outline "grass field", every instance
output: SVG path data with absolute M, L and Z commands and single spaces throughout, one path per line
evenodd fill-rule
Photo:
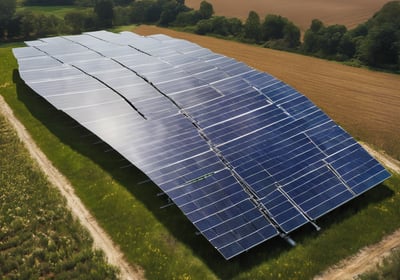
M 63 19 L 65 15 L 66 14 L 73 11 L 81 11 L 90 10 L 90 8 L 81 7 L 73 6 L 21 6 L 17 8 L 17 12 L 30 11 L 34 13 L 39 13 L 47 15 L 53 15 L 59 18 Z
M 300 1 L 284 0 L 237 0 L 233 3 L 229 0 L 209 0 L 208 2 L 212 3 L 216 14 L 231 17 L 236 17 L 244 20 L 247 18 L 249 11 L 253 10 L 257 12 L 262 19 L 268 14 L 276 14 L 286 17 L 300 27 L 301 30 L 304 31 L 309 28 L 312 19 L 318 18 L 326 24 L 343 24 L 350 28 L 354 27 L 367 20 L 385 4 L 388 0 L 377 0 L 373 1 L 357 0 L 304 0 Z M 198 9 L 202 0 L 186 0 L 185 4 L 190 7 Z
M 65 201 L 57 191 L 48 181 L 33 162 L 9 124 L 0 114 L 0 252 L 0 274 L 2 279 L 48 279 L 56 277 L 58 279 L 67 279 L 78 278 L 85 274 L 88 279 L 116 279 L 115 270 L 107 265 L 102 253 L 98 251 L 93 251 L 91 238 L 78 222 L 74 220 L 65 205 Z
M 11 53 L 10 49 L 2 48 L 0 54 L 4 59 L 0 69 L 0 79 L 1 93 L 38 144 L 58 169 L 69 178 L 81 199 L 100 223 L 125 253 L 127 260 L 144 267 L 147 279 L 308 279 L 344 258 L 356 252 L 362 247 L 376 242 L 399 227 L 400 203 L 400 177 L 396 176 L 359 198 L 319 220 L 318 224 L 324 229 L 317 233 L 311 226 L 302 228 L 291 235 L 299 245 L 293 249 L 279 238 L 271 240 L 228 262 L 223 259 L 202 236 L 195 236 L 195 229 L 176 207 L 159 208 L 167 202 L 161 197 L 156 196 L 160 189 L 148 182 L 142 183 L 147 178 L 134 167 L 120 169 L 127 163 L 114 153 L 103 153 L 109 148 L 103 144 L 95 144 L 99 140 L 75 124 L 71 119 L 59 112 L 24 85 L 18 75 L 16 62 Z M 254 53 L 270 62 L 273 57 L 267 58 L 265 54 L 257 53 L 262 48 L 253 48 L 241 54 L 250 57 Z M 215 47 L 223 48 L 226 41 L 216 40 Z M 305 76 L 295 76 L 300 78 L 297 84 L 306 83 Z M 197 37 L 205 42 L 212 42 L 213 38 Z M 243 52 L 241 45 L 236 45 L 236 54 Z M 143 33 L 148 29 L 141 27 L 136 30 Z M 194 36 L 189 34 L 176 33 L 177 36 Z M 329 68 L 337 64 L 327 63 Z M 158 32 L 164 31 L 160 29 L 151 29 Z

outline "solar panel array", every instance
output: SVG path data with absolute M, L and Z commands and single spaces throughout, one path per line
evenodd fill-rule
M 391 175 L 347 133 L 304 96 L 291 87 L 268 74 L 260 72 L 242 63 L 189 42 L 162 35 L 143 37 L 130 32 L 112 33 L 103 30 L 74 36 L 53 37 L 27 42 L 28 47 L 13 49 L 14 55 L 18 58 L 20 76 L 31 88 L 57 108 L 65 112 L 112 147 L 141 170 L 165 192 L 195 226 L 225 258 L 229 259 L 277 235 L 285 235 L 329 212 L 387 179 Z

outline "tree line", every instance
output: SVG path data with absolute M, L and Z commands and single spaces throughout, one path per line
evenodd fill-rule
M 266 15 L 263 19 L 254 11 L 250 11 L 247 18 L 243 23 L 240 19 L 214 15 L 213 6 L 206 1 L 202 1 L 198 10 L 188 8 L 183 0 L 142 0 L 138 1 L 130 0 L 25 0 L 25 5 L 65 5 L 70 4 L 89 8 L 66 13 L 63 19 L 58 18 L 53 15 L 47 15 L 29 12 L 16 13 L 16 0 L 0 0 L 0 36 L 1 40 L 34 38 L 60 34 L 77 34 L 82 32 L 115 26 L 143 23 L 182 28 L 187 31 L 203 35 L 212 35 L 260 45 L 270 48 L 292 51 L 328 59 L 348 62 L 354 65 L 363 65 L 395 71 L 400 71 L 400 1 L 387 2 L 372 18 L 353 29 L 348 30 L 344 25 L 334 25 L 326 26 L 318 18 L 312 21 L 310 27 L 305 33 L 302 42 L 300 30 L 295 24 L 284 17 L 277 15 Z
M 243 24 L 239 19 L 214 16 L 207 19 L 199 20 L 194 27 L 185 28 L 199 34 L 210 34 L 237 39 L 244 42 L 255 43 L 270 48 L 292 51 L 304 54 L 332 60 L 343 61 L 356 66 L 365 66 L 383 69 L 396 72 L 400 72 L 400 1 L 387 2 L 372 18 L 350 30 L 344 25 L 336 25 L 325 26 L 323 22 L 317 19 L 312 20 L 310 27 L 304 34 L 302 43 L 300 30 L 297 26 L 286 18 L 278 15 L 267 15 L 262 22 L 257 12 L 251 11 Z

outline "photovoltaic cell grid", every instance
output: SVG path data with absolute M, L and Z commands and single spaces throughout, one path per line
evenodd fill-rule
M 347 133 L 304 96 L 286 84 L 267 74 L 258 71 L 242 63 L 189 42 L 162 35 L 143 37 L 130 32 L 112 33 L 103 30 L 80 35 L 49 38 L 27 42 L 28 47 L 13 49 L 14 54 L 18 60 L 20 76 L 31 88 L 57 108 L 65 112 L 108 144 L 141 170 L 165 192 L 195 226 L 225 258 L 229 259 L 277 235 L 283 236 L 303 225 L 311 222 L 387 179 L 391 175 Z

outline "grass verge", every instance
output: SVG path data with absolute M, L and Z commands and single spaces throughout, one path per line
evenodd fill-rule
M 69 279 L 76 279 L 85 275 L 86 279 L 116 279 L 116 270 L 107 264 L 101 251 L 92 249 L 92 241 L 89 234 L 72 216 L 66 206 L 66 202 L 58 192 L 46 179 L 32 160 L 8 122 L 0 114 L 0 180 L 1 184 L 0 191 L 0 274 L 2 279 L 42 279 L 46 278 Z
M 98 221 L 120 247 L 130 262 L 137 264 L 144 268 L 146 277 L 152 279 L 309 279 L 340 260 L 356 252 L 362 247 L 376 242 L 400 226 L 400 193 L 398 187 L 400 183 L 400 177 L 396 176 L 346 205 L 320 219 L 318 223 L 323 229 L 320 233 L 309 227 L 305 226 L 291 235 L 299 245 L 292 248 L 279 238 L 273 239 L 228 262 L 222 259 L 216 251 L 203 237 L 195 235 L 195 229 L 176 207 L 159 208 L 167 202 L 163 197 L 156 197 L 159 190 L 154 184 L 146 181 L 146 176 L 132 166 L 121 169 L 127 162 L 114 152 L 103 152 L 110 147 L 103 144 L 95 144 L 99 140 L 80 127 L 68 117 L 55 109 L 27 87 L 19 78 L 16 62 L 9 49 L 0 49 L 0 56 L 5 58 L 0 70 L 0 86 L 3 85 L 3 96 L 40 147 L 53 163 L 73 184 L 78 195 Z
M 116 26 L 109 29 L 108 30 L 108 31 L 118 33 L 124 31 L 132 31 L 135 27 L 139 26 L 136 24 L 132 24 L 130 25 Z
M 61 19 L 64 19 L 64 17 L 67 13 L 75 11 L 84 11 L 92 9 L 90 8 L 74 6 L 22 6 L 17 8 L 17 12 L 27 12 L 29 11 L 33 13 L 40 14 L 49 15 L 53 15 Z

